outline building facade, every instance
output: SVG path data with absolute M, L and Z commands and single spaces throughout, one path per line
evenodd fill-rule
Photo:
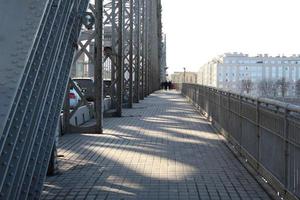
M 197 83 L 197 73 L 195 72 L 174 72 L 174 74 L 171 74 L 171 81 L 174 83 Z
M 280 81 L 285 83 L 286 90 L 285 95 L 290 96 L 294 96 L 296 92 L 295 91 L 296 82 L 300 79 L 300 55 L 295 55 L 287 57 L 285 56 L 278 56 L 274 57 L 260 54 L 256 56 L 251 57 L 246 54 L 238 53 L 227 53 L 213 59 L 201 67 L 198 73 L 197 83 L 200 84 L 219 88 L 240 93 L 246 93 L 257 96 L 263 96 L 263 90 L 264 85 L 273 85 L 275 91 L 272 96 L 280 95 L 280 87 L 284 87 L 280 83 Z

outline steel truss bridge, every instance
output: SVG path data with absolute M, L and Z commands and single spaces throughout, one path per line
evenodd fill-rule
M 49 161 L 55 150 L 55 134 L 57 129 L 61 111 L 64 108 L 64 124 L 69 131 L 78 132 L 102 133 L 103 119 L 103 72 L 109 72 L 111 77 L 110 94 L 112 105 L 112 115 L 118 117 L 122 116 L 122 107 L 130 108 L 160 87 L 161 71 L 162 40 L 161 25 L 161 7 L 160 0 L 96 0 L 91 2 L 87 0 L 36 0 L 20 1 L 0 1 L 0 64 L 0 194 L 0 199 L 36 199 L 40 197 L 43 184 L 47 171 Z M 64 107 L 64 98 L 68 95 L 70 69 L 74 63 L 84 53 L 95 66 L 94 76 L 96 97 L 93 109 L 96 123 L 88 127 L 74 127 L 69 124 L 70 110 L 66 99 Z M 104 45 L 104 31 L 105 27 L 111 31 L 110 44 Z M 104 63 L 109 59 L 110 65 L 105 70 Z M 92 42 L 95 46 L 92 52 L 89 47 Z

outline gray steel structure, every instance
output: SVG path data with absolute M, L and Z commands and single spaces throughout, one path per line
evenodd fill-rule
M 103 98 L 103 80 L 102 82 L 103 72 L 102 50 L 103 42 L 103 1 L 95 1 L 95 5 L 91 4 L 88 5 L 88 10 L 91 12 L 86 12 L 83 16 L 81 20 L 85 22 L 83 27 L 81 27 L 81 33 L 78 39 L 76 48 L 78 48 L 73 59 L 73 67 L 75 67 L 77 61 L 82 55 L 86 55 L 89 59 L 89 61 L 94 67 L 94 75 L 95 95 L 94 110 L 89 112 L 94 112 L 96 124 L 88 127 L 80 127 L 74 126 L 70 124 L 70 120 L 72 116 L 81 105 L 89 105 L 84 96 L 71 79 L 69 81 L 65 98 L 64 106 L 63 125 L 63 133 L 84 133 L 88 132 L 102 134 L 103 120 L 102 102 Z M 71 111 L 70 109 L 68 92 L 70 88 L 74 88 L 81 98 L 81 102 Z M 95 24 L 92 22 L 90 23 L 83 17 L 87 15 L 93 19 L 95 19 Z M 90 109 L 92 108 L 89 106 L 87 107 Z M 95 49 L 91 49 L 92 46 Z
M 80 31 L 81 24 L 79 16 L 83 14 L 88 4 L 87 0 L 70 1 L 62 0 L 38 1 L 32 0 L 24 2 L 17 1 L 1 2 L 1 30 L 1 53 L 1 70 L 6 70 L 1 73 L 1 93 L 1 97 L 0 103 L 6 107 L 1 107 L 0 158 L 0 199 L 26 199 L 39 198 L 54 142 L 54 136 L 66 88 L 76 42 Z M 14 32 L 15 35 L 6 35 Z M 18 19 L 12 23 L 12 19 Z
M 103 26 L 108 25 L 112 26 L 112 42 L 111 51 L 105 51 L 104 55 L 111 59 L 112 94 L 116 116 L 121 116 L 123 101 L 131 107 L 134 95 L 136 103 L 144 95 L 133 94 L 151 87 L 153 91 L 159 88 L 156 83 L 152 85 L 149 81 L 149 77 L 159 77 L 159 65 L 157 61 L 159 56 L 159 49 L 151 50 L 158 54 L 149 53 L 145 47 L 153 48 L 160 42 L 158 37 L 159 33 L 160 17 L 157 13 L 159 0 L 96 0 L 95 5 L 89 7 L 95 17 L 95 23 L 96 31 L 88 35 L 88 42 L 95 40 L 95 55 L 91 54 L 87 49 L 88 44 L 82 42 L 79 36 L 89 2 L 89 0 L 34 0 L 22 1 L 12 0 L 0 3 L 0 60 L 1 64 L 0 73 L 0 199 L 38 199 L 41 193 L 55 139 L 55 135 L 64 98 L 69 93 L 68 86 L 70 71 L 74 59 L 84 53 L 92 60 L 95 66 L 96 103 L 95 108 L 96 126 L 84 131 L 102 133 L 103 114 L 102 107 L 103 93 L 102 89 L 103 73 L 103 34 Z M 144 77 L 146 73 L 140 73 L 139 69 L 147 73 L 148 81 L 141 83 L 136 81 L 147 80 L 138 76 Z M 146 33 L 145 29 L 152 31 Z
M 142 100 L 145 96 L 158 89 L 160 79 L 155 78 L 161 75 L 161 63 L 159 63 L 161 50 L 160 46 L 161 40 L 161 26 L 160 1 L 130 0 L 119 1 L 117 0 L 107 0 L 103 2 L 103 13 L 102 17 L 103 23 L 102 29 L 104 28 L 104 57 L 102 65 L 97 67 L 102 69 L 103 78 L 106 80 L 110 77 L 111 83 L 109 96 L 112 98 L 112 111 L 109 115 L 118 116 L 122 116 L 122 107 L 132 108 L 134 102 L 138 103 L 141 98 Z M 94 45 L 94 41 L 97 31 L 83 28 L 78 44 L 79 49 L 77 51 L 73 63 L 75 65 L 77 60 L 84 54 L 89 58 L 89 63 L 95 65 L 95 61 L 102 60 L 99 56 L 95 59 L 93 53 L 89 47 Z M 73 127 L 69 122 L 72 115 L 75 111 L 69 112 L 68 99 L 66 95 L 64 118 L 64 132 L 88 132 L 101 133 L 100 126 L 84 127 Z M 95 15 L 96 10 L 94 5 L 90 4 L 88 9 Z M 96 115 L 98 124 L 102 124 L 102 115 Z M 95 91 L 98 91 L 97 88 L 102 88 L 102 82 L 98 81 Z M 152 34 L 156 37 L 149 38 Z M 103 98 L 103 90 L 100 96 Z M 107 76 L 108 71 L 111 76 Z M 156 66 L 151 69 L 152 65 Z M 153 79 L 153 82 L 148 81 Z M 157 54 L 150 54 L 154 52 Z M 152 30 L 153 32 L 147 31 Z
M 213 124 L 235 147 L 239 152 L 256 171 L 285 199 L 298 199 L 300 195 L 300 107 L 279 102 L 268 99 L 255 98 L 237 94 L 209 87 L 193 84 L 183 84 L 182 90 L 182 94 L 190 99 L 191 102 L 211 120 Z
M 150 93 L 149 88 L 152 87 L 152 91 L 159 89 L 157 82 L 154 81 L 150 83 L 150 74 L 154 77 L 160 77 L 160 64 L 158 61 L 160 52 L 159 46 L 155 45 L 160 43 L 161 29 L 161 16 L 157 14 L 161 10 L 156 10 L 161 7 L 160 1 L 156 0 L 147 1 L 145 0 L 125 0 L 121 1 L 117 0 L 106 0 L 104 3 L 104 26 L 109 26 L 112 30 L 112 42 L 111 49 L 108 49 L 105 60 L 110 59 L 111 61 L 111 79 L 112 83 L 111 88 L 112 90 L 111 95 L 116 116 L 121 116 L 122 111 L 122 107 L 127 107 L 132 108 L 133 102 L 137 102 L 142 99 Z M 155 55 L 150 53 L 151 49 L 156 53 Z M 160 78 L 156 79 L 156 81 L 160 82 Z M 150 33 L 152 37 L 149 37 Z M 152 68 L 156 70 L 151 70 L 153 64 Z

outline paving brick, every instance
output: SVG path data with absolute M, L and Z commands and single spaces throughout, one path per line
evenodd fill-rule
M 218 135 L 214 133 L 209 123 L 193 109 L 191 105 L 177 93 L 171 92 L 157 92 L 147 98 L 139 104 L 135 104 L 133 109 L 125 109 L 122 118 L 108 118 L 104 120 L 104 134 L 100 135 L 83 134 L 79 135 L 66 135 L 61 138 L 58 153 L 65 156 L 59 158 L 60 175 L 46 178 L 42 199 L 56 198 L 75 199 L 138 199 L 144 200 L 151 199 L 260 199 L 268 199 L 268 196 L 247 171 L 227 148 Z

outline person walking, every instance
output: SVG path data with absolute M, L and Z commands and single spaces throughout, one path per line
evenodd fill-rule
M 164 83 L 164 89 L 167 90 L 168 88 L 168 82 L 166 80 Z
M 168 88 L 169 90 L 173 89 L 172 86 L 172 82 L 170 80 L 168 83 Z

